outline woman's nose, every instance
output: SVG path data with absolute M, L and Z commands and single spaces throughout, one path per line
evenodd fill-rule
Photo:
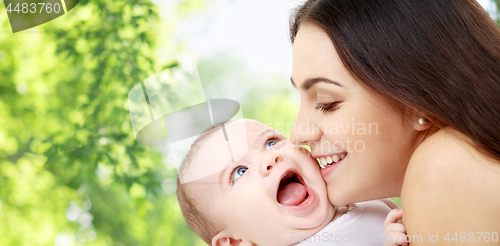
M 301 108 L 297 117 L 297 119 L 291 132 L 290 140 L 292 144 L 299 145 L 310 145 L 310 142 L 317 141 L 321 138 L 321 131 L 318 127 L 317 123 L 315 121 L 314 117 L 312 117 L 308 114 L 306 114 L 304 109 Z
M 263 164 L 262 164 L 260 169 L 261 173 L 265 176 L 267 176 L 273 167 L 274 167 L 283 160 L 282 156 L 277 152 L 275 152 L 271 151 L 271 152 L 266 153 L 264 157 Z

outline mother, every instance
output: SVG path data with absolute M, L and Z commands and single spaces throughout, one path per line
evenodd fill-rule
M 292 143 L 310 145 L 312 155 L 324 164 L 333 163 L 321 171 L 327 184 L 330 201 L 337 206 L 378 198 L 401 196 L 404 209 L 404 221 L 409 235 L 422 235 L 422 242 L 411 245 L 429 244 L 429 236 L 438 234 L 440 245 L 446 243 L 447 232 L 450 243 L 467 242 L 484 243 L 500 233 L 500 29 L 475 0 L 308 0 L 296 10 L 291 21 L 291 40 L 293 44 L 293 64 L 292 83 L 299 91 L 301 98 L 300 111 L 291 137 Z

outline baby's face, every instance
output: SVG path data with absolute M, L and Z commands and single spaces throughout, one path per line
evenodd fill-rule
M 286 137 L 277 131 L 262 123 L 251 120 L 238 120 L 225 125 L 235 162 L 228 160 L 225 168 L 221 171 L 201 179 L 200 187 L 196 187 L 205 196 L 210 217 L 219 220 L 227 230 L 241 238 L 248 240 L 258 245 L 288 245 L 297 237 L 292 235 L 309 235 L 317 232 L 332 220 L 334 211 L 327 198 L 326 186 L 321 176 L 317 161 L 311 157 L 306 149 L 291 144 Z M 203 141 L 203 146 L 210 149 L 211 155 L 218 156 L 227 155 L 228 148 L 220 142 L 224 132 L 220 129 Z M 207 156 L 198 156 L 192 165 L 220 166 L 220 159 L 216 164 Z M 244 125 L 245 132 L 238 136 L 236 129 L 241 129 Z

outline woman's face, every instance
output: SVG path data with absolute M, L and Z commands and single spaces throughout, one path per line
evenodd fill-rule
M 313 24 L 306 23 L 301 25 L 293 45 L 293 63 L 292 82 L 299 92 L 301 99 L 300 111 L 291 136 L 292 143 L 310 145 L 312 156 L 324 163 L 334 163 L 320 171 L 326 182 L 330 201 L 334 205 L 341 206 L 357 202 L 380 198 L 400 196 L 401 186 L 409 159 L 419 138 L 412 119 L 403 120 L 403 112 L 379 95 L 366 89 L 352 77 L 343 65 L 330 39 L 322 29 Z

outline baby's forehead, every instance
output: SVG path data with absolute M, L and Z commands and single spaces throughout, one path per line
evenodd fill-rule
M 231 164 L 240 161 L 247 153 L 251 152 L 256 140 L 263 132 L 270 131 L 274 131 L 272 128 L 260 122 L 252 120 L 239 120 L 220 125 L 205 136 L 198 144 L 193 146 L 194 149 L 190 151 L 193 155 L 188 165 L 182 173 L 181 183 L 189 182 L 203 178 L 219 172 L 225 169 Z
M 186 166 L 181 167 L 180 174 L 181 183 L 191 182 L 208 176 L 223 170 L 234 161 L 242 158 L 246 153 L 248 149 L 247 136 L 247 126 L 246 121 L 241 120 L 237 120 L 229 123 L 222 124 L 218 127 L 203 135 L 191 147 L 189 161 Z
M 273 132 L 277 131 L 262 122 L 246 119 L 231 122 L 227 124 L 223 124 L 219 127 L 215 129 L 200 143 L 202 148 L 210 149 L 211 153 L 232 151 L 231 152 L 236 155 L 246 153 L 251 143 L 256 141 L 257 138 L 265 138 L 267 132 Z

